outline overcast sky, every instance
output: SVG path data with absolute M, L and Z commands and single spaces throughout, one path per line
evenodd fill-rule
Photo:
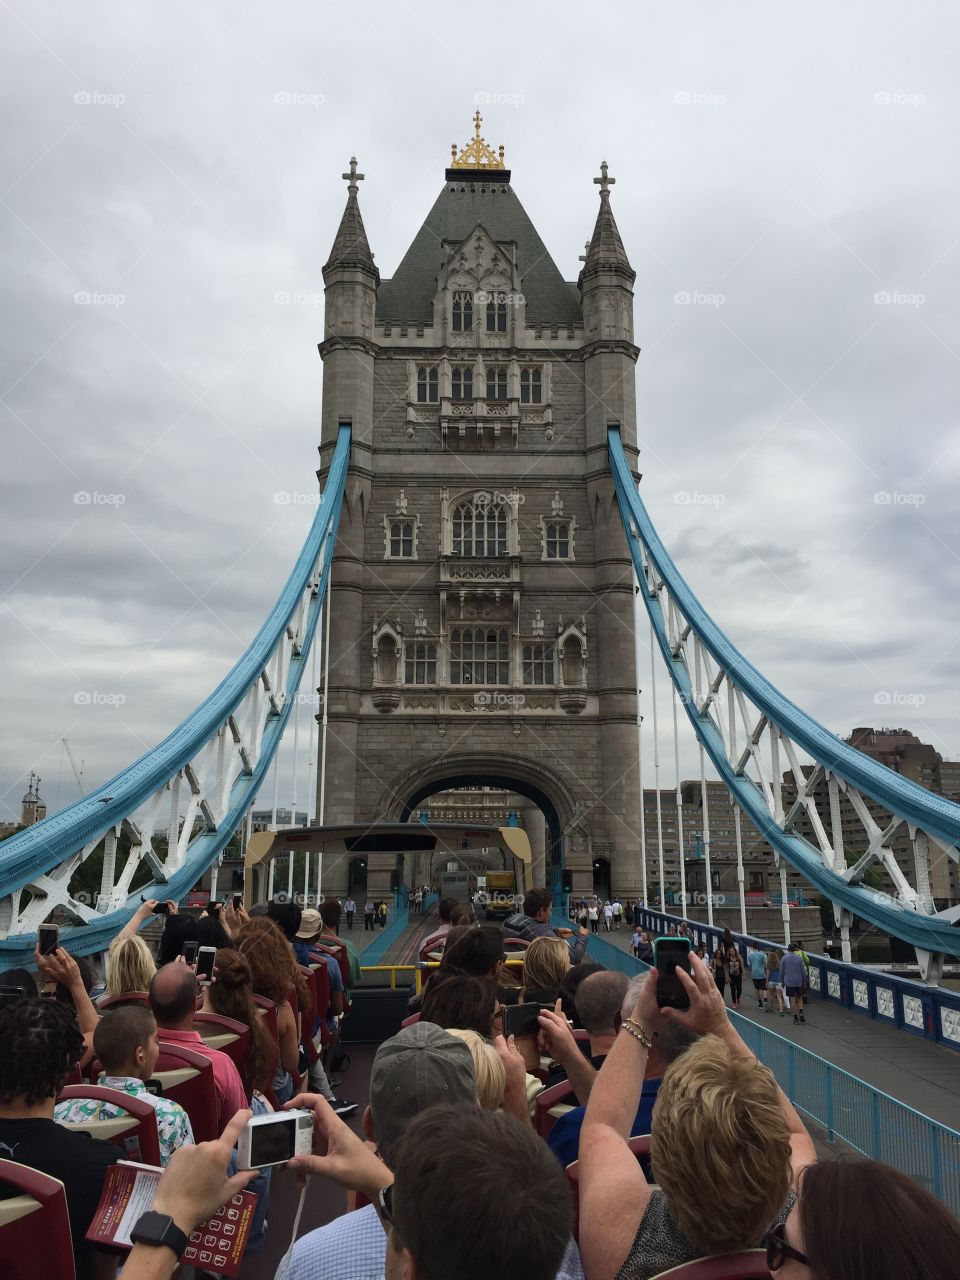
M 0 8 L 2 44 L 0 430 L 2 487 L 0 821 L 15 817 L 30 768 L 38 768 L 51 809 L 77 794 L 59 741 L 66 735 L 96 786 L 165 735 L 220 680 L 253 636 L 296 556 L 314 509 L 274 495 L 313 492 L 321 393 L 322 270 L 346 197 L 340 175 L 354 152 L 365 175 L 360 205 L 382 276 L 390 276 L 440 189 L 452 142 L 466 143 L 478 101 L 488 142 L 504 144 L 515 188 L 566 279 L 574 279 L 596 215 L 598 162 L 609 160 L 615 214 L 636 274 L 637 391 L 644 500 L 683 573 L 725 631 L 784 692 L 840 734 L 859 724 L 905 724 L 950 757 L 960 758 L 960 432 L 957 425 L 960 18 L 952 5 L 873 3 L 583 4 L 396 4 L 44 3 L 8 0 Z

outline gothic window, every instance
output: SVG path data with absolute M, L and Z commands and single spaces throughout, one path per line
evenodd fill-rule
M 763 891 L 765 887 L 764 884 L 764 877 L 762 872 L 757 872 L 751 871 L 749 874 L 749 891 L 754 892 Z
M 417 685 L 432 685 L 436 683 L 437 658 L 437 643 L 416 641 L 418 642 L 407 642 L 404 649 L 405 683 Z
M 465 401 L 473 399 L 473 370 L 471 366 L 454 366 L 452 370 L 452 383 L 451 396 L 454 401 Z
M 522 368 L 520 374 L 520 402 L 527 404 L 542 404 L 542 369 L 538 367 Z
M 415 521 L 411 519 L 398 519 L 390 522 L 389 537 L 389 558 L 415 558 Z
M 454 627 L 451 632 L 451 684 L 480 686 L 487 685 L 501 685 L 509 683 L 509 644 L 507 628 L 473 627 Z
M 523 645 L 523 684 L 528 685 L 551 685 L 555 683 L 554 648 L 552 644 L 535 643 Z
M 486 400 L 502 401 L 507 399 L 508 387 L 508 371 L 506 366 L 489 366 L 486 371 Z
M 419 366 L 417 370 L 417 402 L 422 403 L 438 403 L 439 386 L 438 366 Z
M 488 296 L 486 307 L 486 331 L 506 333 L 507 329 L 507 309 L 506 296 L 502 294 L 493 294 Z
M 545 522 L 544 539 L 545 559 L 570 559 L 571 553 L 570 522 L 565 520 L 553 520 Z
M 507 555 L 507 514 L 505 505 L 501 504 L 463 502 L 454 508 L 452 520 L 452 548 L 454 556 L 475 557 L 497 557 Z
M 473 327 L 473 294 L 468 291 L 455 291 L 453 295 L 452 324 L 453 332 L 470 332 Z

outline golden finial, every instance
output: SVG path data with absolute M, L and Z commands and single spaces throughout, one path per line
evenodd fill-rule
M 475 133 L 474 138 L 458 153 L 456 144 L 451 145 L 452 156 L 451 169 L 464 169 L 505 170 L 504 145 L 499 145 L 499 155 L 487 144 L 481 134 L 482 117 L 478 109 L 473 118 Z

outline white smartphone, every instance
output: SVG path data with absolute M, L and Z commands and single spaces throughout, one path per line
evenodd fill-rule
M 199 948 L 197 956 L 197 964 L 196 971 L 197 977 L 212 980 L 215 964 L 217 949 L 216 947 L 203 946 Z
M 296 1109 L 251 1118 L 242 1132 L 237 1146 L 239 1170 L 268 1167 L 283 1164 L 294 1157 L 311 1154 L 314 1126 L 313 1116 L 311 1111 Z

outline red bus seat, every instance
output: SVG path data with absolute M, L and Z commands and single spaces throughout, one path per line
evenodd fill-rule
M 98 1008 L 102 1013 L 114 1008 L 138 1004 L 149 1005 L 149 996 L 147 992 L 136 991 L 120 992 L 113 996 L 103 996 L 98 1003 Z
M 654 1280 L 702 1280 L 769 1280 L 770 1273 L 766 1266 L 766 1256 L 764 1250 L 749 1250 L 700 1258 L 657 1274 Z
M 94 1084 L 65 1086 L 58 1095 L 57 1102 L 76 1100 L 93 1100 L 109 1104 L 124 1113 L 115 1117 L 89 1120 L 63 1125 L 70 1129 L 85 1132 L 96 1138 L 112 1142 L 122 1150 L 126 1159 L 160 1167 L 161 1158 L 155 1110 L 149 1103 L 122 1091 Z
M 575 1092 L 569 1080 L 564 1080 L 541 1091 L 535 1098 L 535 1127 L 538 1134 L 546 1140 L 558 1118 L 567 1111 L 578 1105 Z
M 400 1025 L 401 1029 L 416 1023 L 421 1019 L 421 1014 L 417 1012 L 403 1019 Z
M 350 980 L 349 954 L 345 945 L 332 939 L 325 939 L 321 941 L 315 941 L 311 946 L 312 952 L 332 955 L 339 964 L 345 992 L 349 990 Z
M 200 1012 L 194 1015 L 193 1028 L 210 1048 L 218 1049 L 233 1060 L 241 1077 L 243 1079 L 250 1040 L 250 1030 L 245 1024 L 231 1018 L 211 1012 Z
M 219 1113 L 211 1060 L 204 1055 L 182 1045 L 165 1042 L 160 1030 L 160 1055 L 154 1071 L 154 1078 L 159 1080 L 163 1088 L 163 1096 L 179 1102 L 189 1116 L 196 1143 L 214 1140 L 219 1137 Z
M 64 1187 L 59 1180 L 23 1165 L 5 1159 L 0 1161 L 0 1182 L 16 1189 L 17 1195 L 0 1202 L 0 1272 L 5 1280 L 33 1280 L 39 1274 L 54 1276 L 59 1280 L 75 1280 L 75 1269 L 69 1216 Z

